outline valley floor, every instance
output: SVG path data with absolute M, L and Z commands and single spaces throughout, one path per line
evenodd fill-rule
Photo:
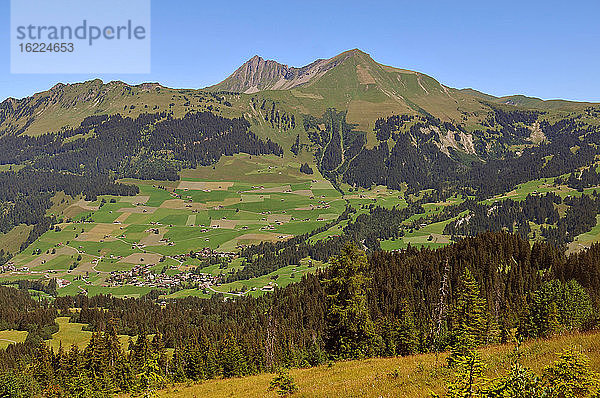
M 451 376 L 451 372 L 445 365 L 446 354 L 425 354 L 406 357 L 386 358 L 342 362 L 306 369 L 296 369 L 289 371 L 299 388 L 294 397 L 336 398 L 345 397 L 428 397 L 432 393 L 444 393 L 447 381 Z M 600 331 L 595 333 L 561 336 L 546 340 L 536 340 L 525 343 L 521 348 L 522 357 L 521 363 L 539 374 L 545 366 L 549 365 L 558 359 L 558 353 L 567 348 L 573 348 L 589 357 L 591 369 L 600 371 Z M 164 398 L 203 397 L 277 397 L 276 393 L 267 390 L 274 374 L 263 374 L 241 378 L 214 380 L 194 385 L 179 385 L 160 391 L 159 395 Z M 488 366 L 486 377 L 493 378 L 503 375 L 510 366 L 514 351 L 514 345 L 489 346 L 480 351 Z

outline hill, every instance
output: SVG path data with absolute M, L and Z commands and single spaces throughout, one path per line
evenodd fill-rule
M 58 131 L 66 126 L 75 127 L 87 116 L 120 114 L 134 117 L 144 112 L 172 111 L 176 117 L 188 112 L 208 109 L 229 116 L 254 113 L 248 101 L 249 94 L 276 101 L 284 110 L 319 116 L 329 107 L 348 111 L 348 120 L 363 129 L 371 129 L 377 118 L 397 114 L 429 114 L 446 121 L 466 121 L 468 125 L 474 125 L 483 120 L 490 110 L 485 101 L 530 109 L 561 111 L 580 111 L 595 104 L 560 101 L 547 101 L 523 96 L 495 97 L 469 89 L 460 90 L 449 87 L 422 73 L 384 65 L 376 62 L 365 52 L 354 48 L 328 59 L 319 59 L 303 67 L 292 67 L 255 56 L 241 66 L 222 82 L 204 89 L 171 89 L 156 83 L 131 85 L 118 81 L 103 83 L 100 79 L 74 84 L 58 84 L 50 89 L 22 99 L 8 98 L 0 106 L 0 133 L 26 133 L 34 135 Z
M 172 112 L 176 116 L 181 116 L 187 112 L 207 110 L 218 113 L 223 101 L 213 95 L 197 90 L 179 90 L 167 88 L 157 83 L 145 83 L 138 85 L 130 85 L 120 81 L 102 82 L 99 78 L 81 83 L 69 84 L 58 83 L 50 89 L 22 99 L 7 98 L 0 106 L 0 134 L 26 134 L 35 136 L 46 133 L 56 133 L 70 127 L 75 128 L 87 117 L 119 114 L 125 117 L 136 117 L 143 113 Z
M 514 96 L 498 98 L 472 90 L 458 90 L 442 84 L 428 75 L 414 71 L 383 65 L 373 60 L 370 55 L 358 49 L 353 49 L 328 59 L 319 59 L 308 65 L 296 68 L 256 56 L 249 60 L 223 81 L 207 89 L 209 90 L 252 94 L 260 92 L 266 95 L 278 96 L 296 108 L 312 114 L 320 114 L 328 107 L 348 111 L 348 120 L 363 128 L 372 127 L 373 120 L 393 114 L 430 114 L 443 120 L 462 120 L 466 115 L 470 124 L 480 122 L 490 110 L 481 100 L 533 109 L 572 110 L 581 110 L 594 104 L 563 101 L 547 101 L 521 96 Z M 276 91 L 279 93 L 264 93 Z

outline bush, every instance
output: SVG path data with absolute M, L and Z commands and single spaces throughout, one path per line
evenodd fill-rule
M 311 167 L 306 163 L 305 163 L 301 165 L 300 170 L 302 173 L 307 174 L 313 174 L 313 171 Z
M 268 391 L 276 391 L 278 395 L 283 396 L 287 396 L 291 395 L 297 391 L 299 391 L 292 376 L 289 375 L 289 371 L 285 370 L 280 370 L 277 376 L 274 377 L 270 383 Z

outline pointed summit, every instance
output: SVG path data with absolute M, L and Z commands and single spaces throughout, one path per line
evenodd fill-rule
M 209 88 L 213 90 L 252 93 L 265 90 L 286 90 L 312 83 L 329 71 L 350 58 L 359 58 L 373 62 L 369 55 L 358 49 L 353 49 L 344 52 L 330 59 L 319 59 L 308 65 L 299 68 L 281 64 L 273 60 L 264 60 L 261 56 L 255 55 L 241 66 L 232 74 L 222 82 Z

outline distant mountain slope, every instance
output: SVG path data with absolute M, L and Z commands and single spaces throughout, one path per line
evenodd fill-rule
M 487 118 L 490 110 L 485 101 L 542 110 L 581 110 L 592 104 L 563 101 L 547 101 L 521 96 L 515 96 L 499 98 L 470 89 L 459 90 L 444 85 L 428 75 L 418 72 L 383 65 L 373 60 L 369 54 L 354 48 L 329 59 L 319 59 L 308 65 L 298 68 L 284 65 L 272 60 L 265 60 L 256 56 L 245 63 L 222 82 L 206 89 L 211 91 L 234 92 L 249 94 L 259 93 L 266 96 L 275 96 L 305 113 L 320 115 L 329 107 L 348 111 L 348 120 L 359 125 L 363 129 L 372 129 L 374 120 L 394 114 L 429 114 L 447 121 L 462 121 L 474 126 Z
M 77 127 L 87 116 L 119 114 L 135 118 L 142 113 L 173 112 L 174 116 L 183 116 L 186 112 L 207 110 L 215 112 L 222 108 L 229 108 L 223 106 L 224 99 L 213 94 L 199 90 L 177 89 L 167 88 L 157 83 L 145 83 L 137 85 L 130 85 L 120 81 L 103 82 L 99 78 L 81 83 L 69 84 L 58 83 L 50 89 L 22 99 L 7 98 L 0 105 L 0 136 L 7 133 L 37 135 L 49 132 L 57 132 L 66 127 Z M 240 116 L 238 111 L 234 116 Z
M 380 113 L 418 113 L 429 112 L 445 118 L 455 118 L 460 116 L 460 107 L 470 110 L 482 110 L 481 106 L 476 98 L 445 86 L 429 76 L 417 72 L 385 66 L 376 62 L 367 54 L 357 49 L 353 49 L 326 60 L 321 59 L 301 68 L 290 67 L 271 60 L 264 60 L 257 56 L 253 57 L 222 82 L 209 88 L 208 90 L 240 92 L 249 94 L 270 90 L 293 90 L 292 95 L 303 100 L 310 98 L 310 102 L 322 103 L 326 106 L 357 112 L 359 108 L 370 115 L 376 106 Z
M 541 110 L 580 110 L 586 107 L 595 107 L 599 104 L 587 102 L 577 102 L 558 99 L 548 100 L 543 100 L 539 98 L 520 95 L 514 95 L 499 97 L 497 97 L 469 88 L 458 90 L 464 93 L 488 101 L 497 103 L 522 107 Z

